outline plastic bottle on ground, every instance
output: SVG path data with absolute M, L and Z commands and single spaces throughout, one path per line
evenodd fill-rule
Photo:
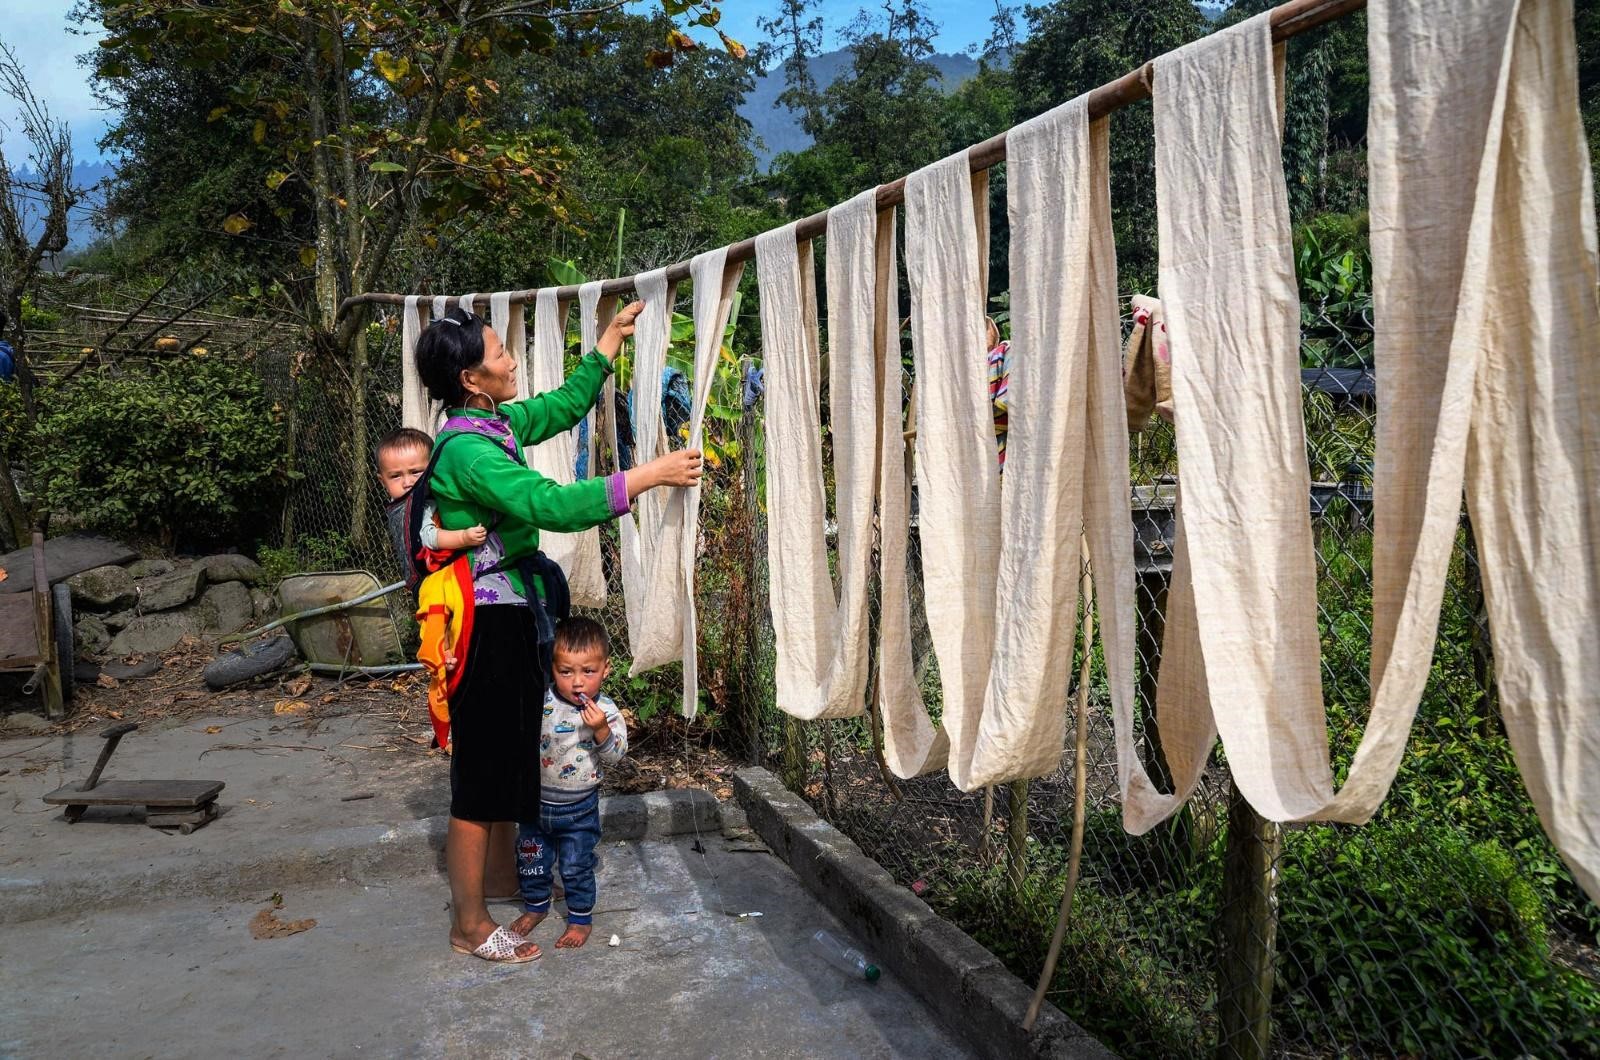
M 825 929 L 818 929 L 812 937 L 813 946 L 832 964 L 852 977 L 875 983 L 880 977 L 880 969 L 869 961 L 861 951 L 846 945 Z

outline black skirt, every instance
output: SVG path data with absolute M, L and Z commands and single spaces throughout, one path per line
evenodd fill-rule
M 535 615 L 527 606 L 477 605 L 462 680 L 450 702 L 452 740 L 451 783 L 451 817 L 473 821 L 538 821 L 540 805 L 540 778 L 539 745 L 546 688 L 540 657 Z

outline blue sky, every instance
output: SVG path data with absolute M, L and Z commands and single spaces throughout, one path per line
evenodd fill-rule
M 100 156 L 96 141 L 104 134 L 108 116 L 93 99 L 87 72 L 77 63 L 77 56 L 93 49 L 95 37 L 76 34 L 65 12 L 71 7 L 67 0 L 0 0 L 0 38 L 16 53 L 35 90 L 54 115 L 70 125 L 78 160 L 91 162 Z M 928 0 L 927 8 L 942 30 L 936 42 L 940 51 L 959 52 L 987 37 L 992 4 L 955 0 Z M 723 6 L 723 28 L 733 37 L 752 47 L 762 39 L 756 23 L 775 9 L 775 4 L 753 0 L 729 0 Z M 824 21 L 823 51 L 840 46 L 840 32 L 862 5 L 842 0 L 823 0 L 817 8 Z M 0 101 L 0 143 L 13 165 L 26 165 L 25 142 L 16 126 L 16 112 L 7 101 Z

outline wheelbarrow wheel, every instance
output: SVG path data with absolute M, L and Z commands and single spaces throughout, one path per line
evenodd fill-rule
M 267 640 L 250 643 L 238 650 L 221 655 L 206 666 L 202 674 L 205 684 L 214 691 L 270 673 L 287 664 L 296 655 L 293 643 L 288 636 L 279 636 Z
M 75 690 L 74 663 L 75 656 L 72 605 L 70 587 L 65 583 L 58 583 L 52 589 L 52 609 L 53 629 L 63 702 L 72 702 Z

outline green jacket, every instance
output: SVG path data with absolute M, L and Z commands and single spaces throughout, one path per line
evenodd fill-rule
M 526 466 L 520 451 L 515 461 L 495 439 L 467 432 L 442 432 L 436 444 L 451 433 L 465 434 L 441 452 L 431 484 L 443 528 L 458 530 L 480 525 L 497 529 L 510 559 L 530 556 L 539 549 L 540 530 L 571 534 L 614 519 L 605 477 L 594 477 L 563 485 Z M 468 409 L 452 410 L 448 415 L 487 419 L 499 416 L 507 421 L 520 447 L 533 446 L 574 427 L 594 405 L 612 367 L 605 355 L 595 350 L 584 356 L 560 388 L 501 405 L 497 413 Z M 514 587 L 526 594 L 520 571 L 507 570 Z

